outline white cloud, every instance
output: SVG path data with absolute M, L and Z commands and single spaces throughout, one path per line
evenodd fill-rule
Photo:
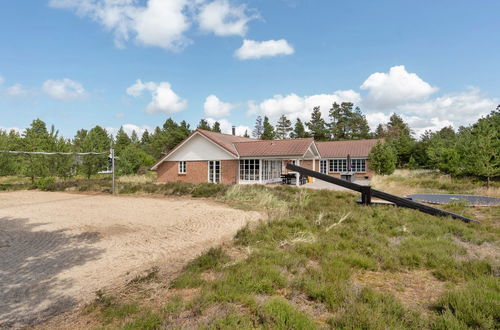
M 244 4 L 238 5 L 233 5 L 227 0 L 216 0 L 202 6 L 197 17 L 201 30 L 213 33 L 216 35 L 221 36 L 235 35 L 244 36 L 248 29 L 247 23 L 259 17 L 256 13 L 250 13 L 246 6 Z
M 283 39 L 277 40 L 260 41 L 248 40 L 245 39 L 242 46 L 235 51 L 235 55 L 238 59 L 242 60 L 255 59 L 259 59 L 263 57 L 271 57 L 281 55 L 290 55 L 294 53 L 294 49 L 287 41 Z
M 231 134 L 232 134 L 232 128 L 233 124 L 226 119 L 220 119 L 208 118 L 206 119 L 210 126 L 214 126 L 213 125 L 217 120 L 220 124 L 222 133 Z M 240 125 L 236 126 L 235 124 L 236 128 L 236 135 L 241 136 L 245 135 L 245 131 L 247 131 L 249 135 L 251 135 L 251 131 L 250 127 L 244 125 Z
M 138 5 L 138 1 L 134 0 L 50 0 L 49 5 L 54 8 L 69 9 L 75 10 L 78 15 L 89 17 L 114 33 L 115 39 L 115 44 L 119 47 L 123 47 L 126 41 L 129 41 L 131 34 L 138 43 L 149 46 L 156 46 L 172 50 L 178 50 L 190 42 L 184 35 L 184 32 L 188 30 L 190 25 L 188 19 L 184 13 L 188 0 L 148 0 L 144 6 Z
M 479 118 L 494 110 L 499 101 L 498 99 L 488 97 L 482 94 L 478 88 L 471 87 L 464 92 L 449 94 L 444 95 L 427 101 L 415 103 L 408 103 L 397 107 L 397 112 L 410 116 L 415 116 L 425 118 L 430 118 L 428 123 L 433 123 L 429 121 L 434 119 L 434 125 L 439 122 L 451 122 L 456 129 L 461 125 L 467 125 L 473 123 Z
M 61 101 L 72 101 L 84 98 L 87 94 L 82 84 L 76 81 L 66 78 L 58 80 L 48 80 L 43 83 L 42 90 L 48 95 L 52 98 Z
M 125 132 L 130 136 L 134 130 L 137 133 L 139 138 L 141 137 L 144 132 L 144 131 L 149 130 L 147 131 L 152 132 L 153 129 L 149 126 L 147 125 L 143 125 L 139 126 L 134 124 L 127 123 L 129 124 L 125 124 L 122 126 Z
M 13 130 L 14 131 L 20 134 L 24 133 L 25 129 L 23 129 L 16 127 L 4 127 L 0 126 L 0 131 L 4 131 L 8 133 Z
M 407 122 L 414 132 L 415 137 L 419 137 L 426 130 L 435 131 L 447 126 L 451 126 L 458 130 L 459 126 L 472 124 L 481 117 L 491 112 L 500 101 L 494 98 L 490 98 L 482 94 L 479 89 L 471 87 L 467 91 L 458 93 L 448 94 L 428 100 L 420 102 L 413 102 L 400 105 L 395 108 L 395 112 L 400 115 Z M 368 112 L 366 115 L 370 128 L 374 130 L 379 123 L 383 124 L 387 123 L 391 113 L 378 112 Z
M 438 90 L 437 89 L 421 79 L 417 74 L 406 72 L 405 65 L 391 67 L 388 73 L 381 73 L 379 72 L 371 74 L 361 86 L 361 90 L 368 90 L 368 95 L 364 103 L 371 108 L 378 109 L 385 109 L 390 110 L 396 106 L 412 101 L 417 101 L 425 99 Z
M 17 83 L 7 88 L 5 93 L 9 96 L 13 96 L 15 97 L 20 96 L 24 96 L 28 94 L 28 90 L 25 89 L 22 84 Z
M 170 114 L 184 110 L 187 106 L 187 101 L 179 97 L 172 89 L 170 83 L 166 82 L 154 83 L 156 82 L 147 82 L 143 83 L 139 78 L 135 84 L 127 88 L 127 94 L 136 97 L 141 96 L 144 91 L 151 91 L 152 99 L 145 109 L 145 112 L 150 114 L 157 113 L 163 113 Z
M 293 93 L 286 96 L 276 95 L 269 99 L 264 100 L 259 103 L 252 101 L 249 102 L 249 114 L 255 114 L 268 116 L 272 120 L 277 120 L 283 113 L 290 119 L 300 118 L 302 120 L 309 120 L 313 107 L 320 106 L 324 120 L 328 119 L 329 110 L 333 103 L 350 102 L 357 104 L 361 101 L 360 94 L 352 90 L 340 90 L 330 94 L 320 94 L 303 97 Z
M 1 86 L 4 82 L 5 80 L 1 75 L 0 77 L 0 84 Z
M 206 116 L 213 117 L 225 117 L 229 115 L 231 111 L 236 105 L 234 104 L 223 102 L 215 95 L 209 95 L 206 99 L 204 103 L 204 111 Z

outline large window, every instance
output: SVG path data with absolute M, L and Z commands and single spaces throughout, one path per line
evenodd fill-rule
M 281 179 L 281 175 L 282 163 L 280 160 L 262 160 L 262 180 L 265 181 L 278 181 Z
M 245 160 L 240 160 L 240 180 L 245 181 L 259 181 L 260 179 L 260 163 L 259 159 L 243 159 Z
M 333 159 L 329 161 L 329 171 L 334 173 L 345 172 L 347 171 L 347 160 L 345 159 Z
M 364 159 L 351 159 L 351 171 L 360 173 L 365 172 L 366 172 L 366 160 Z
M 186 174 L 186 161 L 179 161 L 178 172 L 180 174 Z
M 332 172 L 336 173 L 347 172 L 348 170 L 347 163 L 347 159 L 332 159 L 330 160 L 329 161 L 329 171 Z M 362 173 L 366 172 L 366 160 L 364 159 L 351 159 L 351 171 L 354 172 Z
M 220 183 L 221 172 L 221 168 L 220 161 L 209 161 L 208 176 L 208 181 L 212 183 Z

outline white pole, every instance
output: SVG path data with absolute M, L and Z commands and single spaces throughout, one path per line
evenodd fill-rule
M 111 147 L 110 154 L 111 152 L 112 172 L 112 193 L 114 196 L 115 192 L 115 154 L 113 141 L 111 141 Z

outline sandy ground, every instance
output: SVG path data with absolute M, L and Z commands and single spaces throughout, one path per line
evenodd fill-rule
M 160 262 L 174 271 L 180 270 L 185 263 L 205 250 L 233 236 L 237 230 L 247 223 L 262 218 L 259 213 L 236 210 L 211 201 L 188 199 L 132 197 L 22 191 L 0 193 L 0 328 L 34 325 L 52 316 L 69 310 L 79 304 L 93 299 L 97 289 L 122 285 L 138 273 Z

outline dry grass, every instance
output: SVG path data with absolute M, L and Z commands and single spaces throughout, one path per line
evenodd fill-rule
M 385 272 L 365 271 L 357 273 L 353 277 L 353 282 L 360 285 L 370 287 L 382 293 L 390 293 L 399 299 L 405 306 L 418 309 L 421 312 L 427 313 L 432 305 L 442 294 L 446 288 L 445 282 L 440 281 L 433 276 L 431 271 L 427 270 L 413 270 L 406 272 Z
M 459 178 L 453 179 L 448 175 L 432 170 L 420 170 L 398 169 L 390 176 L 376 175 L 372 178 L 371 183 L 372 187 L 400 196 L 418 193 L 456 193 L 480 195 L 496 197 L 500 197 L 500 182 L 493 182 L 489 188 L 483 182 L 475 181 L 470 178 Z
M 118 182 L 123 183 L 139 184 L 143 184 L 154 183 L 156 180 L 156 176 L 154 172 L 149 172 L 149 173 L 141 175 L 129 175 L 121 176 L 118 178 Z

